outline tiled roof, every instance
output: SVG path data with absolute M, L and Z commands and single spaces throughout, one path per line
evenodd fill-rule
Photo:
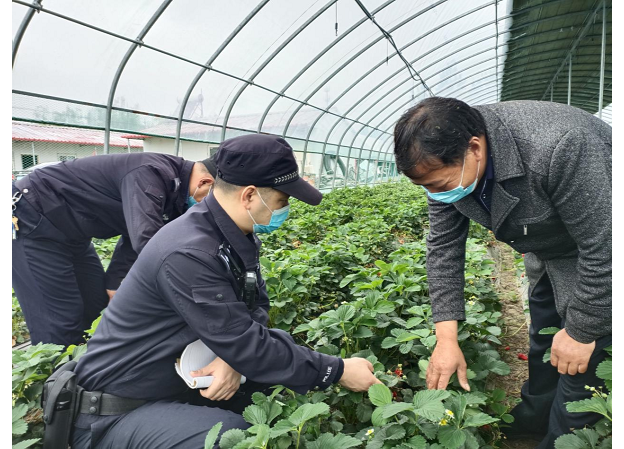
M 12 121 L 12 141 L 24 141 L 47 142 L 88 145 L 93 145 L 104 146 L 104 131 L 69 127 L 56 126 Z M 115 147 L 128 147 L 128 139 L 121 136 L 124 133 L 110 132 L 110 146 Z M 140 140 L 130 140 L 130 148 L 143 148 L 143 142 Z

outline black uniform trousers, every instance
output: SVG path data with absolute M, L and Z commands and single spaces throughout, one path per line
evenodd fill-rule
M 198 390 L 189 390 L 185 398 L 179 401 L 162 401 L 149 402 L 133 411 L 117 418 L 111 417 L 104 417 L 105 422 L 87 429 L 78 425 L 74 427 L 71 448 L 76 449 L 116 449 L 120 448 L 135 449 L 175 448 L 180 449 L 203 449 L 206 436 L 210 429 L 218 423 L 223 423 L 219 436 L 231 428 L 246 429 L 251 426 L 241 416 L 245 408 L 252 403 L 251 397 L 254 392 L 261 391 L 268 395 L 272 392 L 264 385 L 247 380 L 230 400 L 224 401 L 211 401 L 202 397 Z
M 33 345 L 40 342 L 67 345 L 82 343 L 84 330 L 89 329 L 92 322 L 108 304 L 108 297 L 105 286 L 105 273 L 99 258 L 90 240 L 80 241 L 71 240 L 44 216 L 37 212 L 23 195 L 16 205 L 15 215 L 18 219 L 17 239 L 12 242 L 12 285 L 25 317 Z M 13 185 L 13 194 L 19 191 Z
M 556 311 L 554 293 L 548 275 L 544 274 L 535 287 L 529 299 L 529 305 L 531 318 L 529 362 L 529 380 L 525 382 L 521 390 L 522 402 L 510 412 L 516 419 L 513 426 L 535 435 L 540 434 L 546 435 L 537 448 L 542 449 L 554 449 L 554 442 L 560 436 L 571 432 L 571 429 L 581 429 L 588 425 L 594 424 L 603 417 L 595 413 L 571 413 L 567 411 L 565 403 L 590 398 L 592 393 L 584 389 L 585 385 L 604 388 L 604 382 L 595 375 L 598 364 L 604 360 L 607 354 L 603 349 L 611 345 L 611 335 L 602 337 L 596 341 L 596 347 L 591 357 L 587 371 L 573 376 L 560 374 L 549 362 L 543 363 L 543 356 L 552 345 L 554 335 L 540 335 L 539 330 L 548 327 L 565 328 L 565 323 Z

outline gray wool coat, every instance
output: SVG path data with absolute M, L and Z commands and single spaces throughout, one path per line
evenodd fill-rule
M 612 128 L 592 115 L 577 108 L 555 103 L 531 101 L 515 101 L 475 107 L 485 119 L 488 150 L 492 155 L 495 182 L 492 193 L 491 216 L 470 195 L 450 205 L 429 199 L 430 231 L 427 238 L 427 266 L 429 290 L 434 321 L 465 320 L 464 277 L 465 252 L 469 220 L 473 220 L 492 230 L 497 240 L 504 242 L 520 253 L 525 253 L 525 265 L 531 291 L 544 273 L 548 273 L 554 292 L 557 311 L 565 321 L 565 329 L 571 337 L 582 343 L 588 343 L 611 333 L 612 307 L 612 233 L 611 229 L 612 189 Z

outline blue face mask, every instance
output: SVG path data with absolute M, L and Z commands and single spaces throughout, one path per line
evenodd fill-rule
M 480 167 L 480 160 L 478 163 L 476 179 L 469 187 L 463 188 L 462 185 L 466 157 L 465 156 L 459 186 L 451 190 L 443 192 L 433 193 L 429 192 L 423 185 L 423 187 L 427 192 L 428 196 L 434 200 L 449 204 L 460 200 L 473 192 L 477 186 L 479 169 Z
M 251 218 L 254 223 L 253 228 L 253 232 L 257 234 L 260 233 L 270 233 L 274 231 L 280 227 L 288 217 L 290 205 L 288 205 L 280 209 L 273 211 L 268 207 L 258 192 L 258 194 L 262 202 L 271 212 L 271 218 L 269 224 L 266 225 L 258 224 L 257 223 L 251 214 L 249 210 L 247 211 Z
M 187 210 L 191 208 L 193 206 L 199 203 L 196 201 L 194 197 L 199 187 L 197 187 L 193 195 L 190 195 L 187 200 Z M 212 188 L 212 186 L 211 185 L 208 193 L 209 195 Z
M 188 208 L 190 208 L 198 203 L 194 198 L 193 196 L 189 196 L 188 201 L 187 199 L 187 204 Z

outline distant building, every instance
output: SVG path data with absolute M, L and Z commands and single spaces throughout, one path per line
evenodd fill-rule
M 77 158 L 103 154 L 104 142 L 104 131 L 20 122 L 13 121 L 12 126 L 12 172 L 19 172 L 41 163 L 71 160 Z M 110 153 L 143 152 L 143 141 L 138 139 L 121 138 L 123 133 L 111 132 L 110 139 Z

